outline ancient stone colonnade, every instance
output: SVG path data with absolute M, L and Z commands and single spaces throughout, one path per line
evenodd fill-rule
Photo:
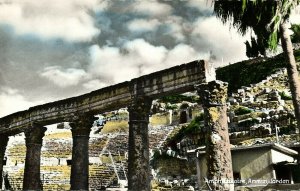
M 37 190 L 41 189 L 40 172 L 40 160 L 42 141 L 46 129 L 46 125 L 63 122 L 69 122 L 71 127 L 73 142 L 71 174 L 70 180 L 71 190 L 88 190 L 88 168 L 89 164 L 88 149 L 89 134 L 93 123 L 96 120 L 94 115 L 128 106 L 129 116 L 129 139 L 128 180 L 128 190 L 145 190 L 150 191 L 149 147 L 148 132 L 149 114 L 151 106 L 152 100 L 165 95 L 169 95 L 175 93 L 182 93 L 195 90 L 196 85 L 210 82 L 215 83 L 215 77 L 213 68 L 208 65 L 205 61 L 195 61 L 190 63 L 174 67 L 147 75 L 125 82 L 88 93 L 83 95 L 29 108 L 28 110 L 15 113 L 4 117 L 0 119 L 0 175 L 2 178 L 3 160 L 9 136 L 24 132 L 26 143 L 26 155 L 23 184 L 23 190 Z

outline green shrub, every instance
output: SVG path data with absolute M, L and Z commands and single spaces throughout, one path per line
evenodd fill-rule
M 278 134 L 280 135 L 287 134 L 292 134 L 290 133 L 295 132 L 296 128 L 296 125 L 292 124 L 287 126 L 281 127 L 280 126 L 280 130 Z
M 184 130 L 185 131 L 183 131 L 185 135 L 191 133 L 195 132 L 199 130 L 200 130 L 201 126 L 201 121 L 205 120 L 204 119 L 204 113 L 200 113 L 200 115 L 196 116 Z
M 270 75 L 274 73 L 280 69 L 286 67 L 286 61 L 283 54 L 280 54 L 272 58 L 266 58 L 265 61 L 261 58 L 249 60 L 244 61 L 225 66 L 216 70 L 216 79 L 223 81 L 228 82 L 228 92 L 234 92 L 242 86 L 250 86 L 250 84 L 254 84 L 260 82 Z M 300 50 L 295 50 L 294 53 L 297 62 L 300 62 Z
M 282 100 L 292 100 L 292 98 L 289 94 L 288 96 L 284 91 L 282 92 L 280 92 L 279 95 L 280 95 Z
M 182 139 L 186 136 L 192 135 L 196 133 L 200 133 L 202 127 L 200 122 L 204 120 L 204 114 L 202 113 L 200 113 L 200 115 L 195 117 L 190 123 L 190 124 L 186 126 L 182 126 L 182 127 L 176 134 L 171 137 L 167 139 L 167 145 L 173 149 L 171 150 L 177 150 L 176 145 Z
M 179 94 L 174 94 L 176 95 L 165 96 L 160 98 L 159 100 L 160 102 L 169 103 L 173 104 L 182 102 L 183 101 L 194 102 L 198 102 L 199 98 L 196 96 L 187 96 Z
M 252 110 L 248 108 L 244 107 L 239 107 L 235 110 L 234 111 L 236 115 L 242 115 L 247 114 L 252 112 Z
M 174 104 L 167 104 L 166 107 L 167 110 L 174 110 L 178 109 L 178 106 Z

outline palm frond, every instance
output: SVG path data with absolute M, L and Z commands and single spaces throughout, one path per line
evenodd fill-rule
M 249 28 L 253 29 L 256 34 L 260 39 L 257 40 L 264 43 L 268 49 L 274 50 L 277 48 L 280 25 L 281 23 L 286 21 L 289 17 L 291 10 L 300 4 L 300 0 L 247 0 L 237 1 L 219 0 L 214 2 L 214 11 L 217 17 L 220 18 L 223 23 L 229 22 L 235 28 L 244 36 Z

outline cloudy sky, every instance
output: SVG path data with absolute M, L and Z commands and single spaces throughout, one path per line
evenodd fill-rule
M 246 59 L 244 43 L 249 36 L 243 38 L 227 25 L 223 25 L 213 14 L 211 0 L 177 0 L 173 1 L 165 0 L 65 0 L 0 0 L 0 116 L 26 109 L 31 106 L 78 95 L 142 75 L 166 68 L 198 59 L 206 59 L 218 66 Z

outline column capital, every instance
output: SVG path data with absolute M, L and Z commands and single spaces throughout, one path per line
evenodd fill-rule
M 74 115 L 69 124 L 71 127 L 72 135 L 75 136 L 89 136 L 90 131 L 92 126 L 93 126 L 94 121 L 98 118 L 91 114 L 76 114 L 78 115 Z
M 149 121 L 149 117 L 150 111 L 152 104 L 152 99 L 146 96 L 133 96 L 130 104 L 128 107 L 128 111 L 130 116 L 131 122 L 141 122 L 143 121 L 148 123 Z
M 194 86 L 197 90 L 199 97 L 200 95 L 201 104 L 205 107 L 211 107 L 222 106 L 226 105 L 228 83 L 217 80 L 216 81 L 212 81 L 208 83 L 204 83 L 199 85 Z
M 25 137 L 26 145 L 29 144 L 42 144 L 42 140 L 44 136 L 44 134 L 47 129 L 46 127 L 41 126 L 37 124 L 33 124 L 29 129 L 24 132 L 25 133 Z

